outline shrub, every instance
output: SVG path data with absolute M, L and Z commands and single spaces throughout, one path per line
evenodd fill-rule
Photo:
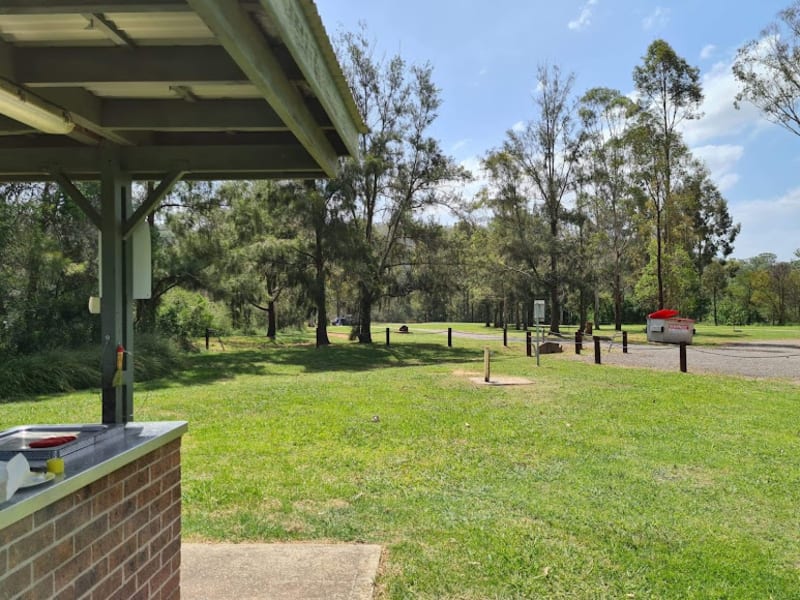
M 181 288 L 174 288 L 164 295 L 158 309 L 156 323 L 158 331 L 174 336 L 180 340 L 185 340 L 195 337 L 203 336 L 207 328 L 212 328 L 226 333 L 230 327 L 224 307 L 210 301 L 201 294 L 185 290 Z

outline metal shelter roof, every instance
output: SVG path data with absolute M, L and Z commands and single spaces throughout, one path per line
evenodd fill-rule
M 165 173 L 181 173 L 184 178 L 209 179 L 246 178 L 313 178 L 333 175 L 339 157 L 357 153 L 357 139 L 364 126 L 334 54 L 313 0 L 0 0 L 0 180 L 39 180 L 56 178 L 58 172 L 71 179 L 100 179 L 101 153 L 112 147 L 123 169 L 135 180 L 157 179 Z

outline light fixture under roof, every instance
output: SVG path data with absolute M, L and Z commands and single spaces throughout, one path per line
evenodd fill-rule
M 15 120 L 30 126 L 43 133 L 54 134 L 69 134 L 75 126 L 66 111 L 32 94 L 23 88 L 5 79 L 0 79 L 0 113 Z

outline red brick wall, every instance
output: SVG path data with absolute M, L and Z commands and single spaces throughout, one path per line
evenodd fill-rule
M 21 599 L 40 600 L 52 598 L 66 599 L 109 600 L 137 599 L 146 600 L 178 600 L 180 596 L 180 537 L 181 523 L 180 438 L 0 531 L 0 600 Z

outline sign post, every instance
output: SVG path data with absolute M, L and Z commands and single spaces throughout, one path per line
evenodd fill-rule
M 545 317 L 545 300 L 534 300 L 534 319 L 536 327 L 536 340 L 535 353 L 537 366 L 540 366 L 540 353 L 539 349 L 540 343 L 540 323 L 544 321 Z

